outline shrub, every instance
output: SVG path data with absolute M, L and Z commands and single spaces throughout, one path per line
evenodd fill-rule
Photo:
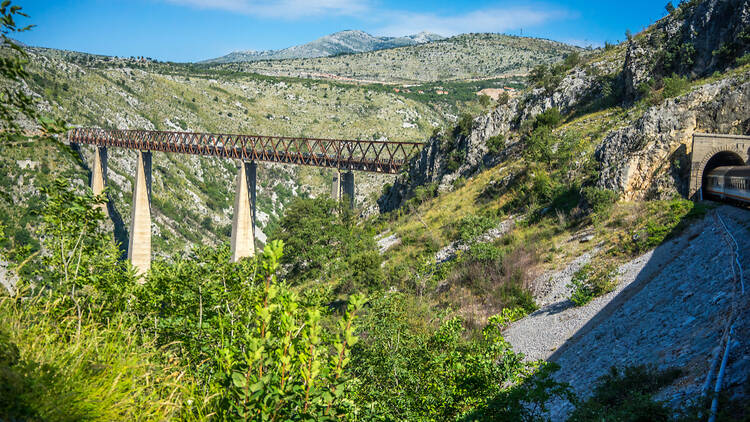
M 421 330 L 410 329 L 410 323 L 424 312 L 401 294 L 384 294 L 370 302 L 369 312 L 362 318 L 361 341 L 353 348 L 350 369 L 352 376 L 358 379 L 355 389 L 355 401 L 361 409 L 361 420 L 427 420 L 452 421 L 475 409 L 483 407 L 487 401 L 502 391 L 503 384 L 517 379 L 528 373 L 528 368 L 501 337 L 500 331 L 509 316 L 499 316 L 486 325 L 479 338 L 465 341 L 463 323 L 457 318 L 445 320 L 435 329 L 425 327 Z M 430 319 L 426 313 L 420 320 Z
M 497 104 L 500 105 L 507 105 L 510 100 L 510 95 L 506 92 L 502 92 L 498 97 Z
M 387 183 L 383 185 L 381 192 L 382 195 L 384 196 L 388 195 L 393 187 L 394 186 L 390 183 Z
M 562 123 L 563 118 L 558 108 L 554 107 L 548 109 L 536 116 L 534 126 L 536 128 L 544 126 L 554 128 L 558 126 Z
M 479 98 L 479 102 L 481 106 L 486 108 L 487 107 L 489 106 L 491 102 L 491 98 L 489 96 L 485 95 L 480 95 Z
M 656 201 L 647 203 L 646 216 L 630 227 L 627 235 L 621 241 L 619 246 L 622 251 L 632 254 L 642 253 L 659 245 L 686 226 L 691 219 L 704 216 L 706 212 L 705 206 L 683 199 L 678 199 L 670 201 Z
M 217 375 L 217 383 L 221 386 L 219 402 L 224 418 L 250 420 L 311 420 L 334 421 L 342 418 L 344 392 L 346 377 L 345 368 L 350 359 L 350 348 L 357 343 L 353 323 L 356 311 L 364 301 L 361 297 L 351 296 L 347 310 L 338 325 L 338 329 L 327 333 L 321 324 L 321 312 L 317 309 L 306 309 L 299 307 L 297 294 L 276 284 L 275 271 L 279 268 L 283 244 L 275 240 L 264 249 L 261 274 L 261 284 L 248 310 L 238 309 L 240 321 L 233 326 L 243 343 L 243 347 L 224 341 L 215 353 L 221 370 Z
M 469 256 L 473 259 L 477 261 L 484 262 L 495 262 L 499 260 L 502 255 L 502 251 L 492 243 L 484 242 L 473 244 L 469 249 Z
M 505 146 L 505 136 L 501 135 L 497 135 L 491 137 L 487 139 L 486 143 L 488 148 L 488 151 L 492 154 L 496 154 L 500 152 Z
M 455 224 L 456 234 L 455 238 L 459 239 L 464 242 L 471 242 L 488 230 L 496 226 L 498 222 L 495 218 L 485 216 L 473 215 L 469 215 L 462 218 Z
M 689 80 L 685 77 L 681 77 L 673 73 L 672 77 L 665 78 L 663 81 L 664 86 L 663 90 L 663 94 L 664 98 L 670 98 L 675 97 L 680 95 L 688 89 L 690 85 Z
M 674 412 L 666 404 L 653 400 L 653 395 L 663 388 L 673 383 L 681 375 L 682 371 L 676 368 L 659 370 L 653 366 L 642 365 L 621 369 L 612 366 L 609 373 L 599 378 L 592 397 L 579 404 L 569 417 L 568 422 L 591 422 L 604 420 L 631 421 L 672 421 Z
M 458 123 L 454 129 L 453 132 L 454 137 L 461 136 L 468 137 L 471 133 L 472 128 L 473 124 L 473 117 L 467 113 L 463 113 L 459 119 Z
M 571 69 L 581 63 L 581 59 L 580 54 L 576 52 L 572 52 L 567 55 L 566 56 L 563 63 L 565 69 Z
M 739 66 L 744 66 L 748 64 L 750 64 L 750 53 L 746 53 L 745 55 L 736 59 L 736 65 Z
M 292 283 L 299 284 L 312 280 L 332 280 L 345 281 L 352 277 L 351 260 L 355 254 L 376 251 L 375 241 L 363 226 L 355 224 L 350 210 L 345 205 L 327 197 L 311 198 L 297 198 L 287 206 L 284 217 L 279 221 L 279 229 L 272 235 L 284 242 L 289 253 L 282 258 L 286 265 L 287 275 Z M 360 273 L 357 278 L 360 282 L 364 273 Z M 369 280 L 366 284 L 374 283 L 380 280 Z M 371 253 L 368 257 L 373 258 Z
M 414 198 L 419 204 L 423 203 L 432 198 L 436 197 L 438 192 L 438 183 L 431 183 L 424 186 L 418 186 L 414 191 Z
M 607 215 L 618 198 L 618 194 L 611 190 L 594 187 L 586 187 L 582 189 L 583 197 L 589 205 L 594 213 L 603 217 Z
M 348 261 L 348 269 L 351 274 L 344 282 L 348 284 L 348 288 L 346 292 L 353 292 L 374 289 L 382 285 L 383 275 L 381 268 L 382 259 L 378 251 L 374 250 L 368 250 L 353 254 Z
M 582 306 L 586 304 L 596 297 L 600 296 L 613 290 L 616 285 L 617 265 L 614 263 L 603 263 L 595 267 L 591 264 L 586 264 L 582 268 L 575 272 L 568 287 L 572 289 L 571 300 L 576 306 Z
M 454 150 L 447 157 L 445 165 L 445 169 L 448 173 L 452 173 L 458 170 L 463 163 L 465 159 L 466 155 L 466 150 Z

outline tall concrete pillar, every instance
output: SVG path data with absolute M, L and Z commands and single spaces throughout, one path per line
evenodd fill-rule
M 341 193 L 341 174 L 339 169 L 335 169 L 332 179 L 331 192 L 331 198 L 339 202 Z
M 243 258 L 254 256 L 255 252 L 255 239 L 254 235 L 255 227 L 256 179 L 257 166 L 255 162 L 243 162 L 240 163 L 237 180 L 232 229 L 231 242 L 232 262 L 236 262 Z
M 349 207 L 352 208 L 354 207 L 354 194 L 355 196 L 354 174 L 351 170 L 342 175 L 342 183 L 343 197 L 349 201 Z
M 90 186 L 94 194 L 98 195 L 102 194 L 106 185 L 107 171 L 107 151 L 106 147 L 96 146 L 93 158 L 93 162 L 91 170 L 91 175 Z M 99 205 L 106 214 L 106 204 L 101 204 Z
M 138 154 L 133 196 L 131 218 L 130 235 L 128 253 L 128 258 L 133 266 L 137 269 L 139 274 L 143 274 L 150 269 L 151 261 L 151 171 L 152 155 L 150 151 L 138 151 Z

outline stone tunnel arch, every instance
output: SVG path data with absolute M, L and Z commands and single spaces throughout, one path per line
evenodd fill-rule
M 693 139 L 688 197 L 696 200 L 701 199 L 702 187 L 705 181 L 705 175 L 713 169 L 720 166 L 743 165 L 750 163 L 750 136 L 695 133 Z
M 728 166 L 742 166 L 746 164 L 739 152 L 726 150 L 719 151 L 715 151 L 712 155 L 707 155 L 702 163 L 700 170 L 701 180 L 701 189 L 704 189 L 706 185 L 706 178 L 709 172 L 717 167 Z M 706 196 L 704 191 L 702 197 Z

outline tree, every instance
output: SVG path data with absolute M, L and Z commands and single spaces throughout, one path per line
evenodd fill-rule
M 12 5 L 10 0 L 4 0 L 0 5 L 0 80 L 2 84 L 0 91 L 0 141 L 10 141 L 22 135 L 22 129 L 18 119 L 23 118 L 39 123 L 44 131 L 49 134 L 62 132 L 66 129 L 63 121 L 42 117 L 35 108 L 33 98 L 25 93 L 22 88 L 23 81 L 29 77 L 24 67 L 27 62 L 27 53 L 9 37 L 10 34 L 22 32 L 32 29 L 33 25 L 19 27 L 14 18 L 23 17 L 28 17 L 19 5 Z
M 121 261 L 119 250 L 111 234 L 106 231 L 103 224 L 105 217 L 100 205 L 105 202 L 105 195 L 94 195 L 88 189 L 83 193 L 78 193 L 63 179 L 58 179 L 51 185 L 41 190 L 47 197 L 47 202 L 43 211 L 41 232 L 44 250 L 49 251 L 42 260 L 43 265 L 42 278 L 53 295 L 60 296 L 65 300 L 70 300 L 75 307 L 79 325 L 79 332 L 83 312 L 94 307 L 100 308 L 98 313 L 104 318 L 125 309 L 129 296 L 128 291 L 134 284 L 134 271 L 127 261 Z
M 328 197 L 320 197 L 312 199 L 297 198 L 287 208 L 284 216 L 279 223 L 279 230 L 274 236 L 284 242 L 288 252 L 283 259 L 290 281 L 295 284 L 310 280 L 327 281 L 334 281 L 339 290 L 346 292 L 353 291 L 355 287 L 369 288 L 374 287 L 380 282 L 381 272 L 380 267 L 381 259 L 372 236 L 365 228 L 357 225 L 351 212 L 344 202 L 340 203 Z

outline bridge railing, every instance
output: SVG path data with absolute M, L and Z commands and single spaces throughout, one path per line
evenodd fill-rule
M 236 159 L 262 161 L 343 169 L 392 174 L 397 173 L 404 163 L 421 149 L 424 144 L 419 142 L 410 142 L 351 140 L 230 134 L 219 134 L 184 132 L 133 130 L 111 130 L 95 128 L 75 128 L 68 132 L 68 140 L 74 143 L 152 151 L 212 156 Z

